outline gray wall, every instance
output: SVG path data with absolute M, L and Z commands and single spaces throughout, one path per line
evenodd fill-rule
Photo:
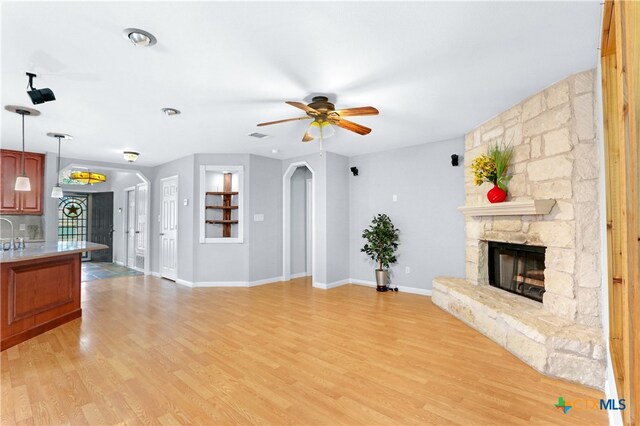
M 281 161 L 260 156 L 250 155 L 250 178 L 249 183 L 250 203 L 245 210 L 248 215 L 249 240 L 245 239 L 249 244 L 249 281 L 267 280 L 280 277 L 282 273 L 282 184 Z M 256 222 L 252 219 L 255 214 L 264 214 L 264 221 Z
M 291 244 L 291 259 L 290 272 L 292 275 L 306 273 L 306 239 L 312 237 L 306 235 L 306 218 L 307 214 L 306 203 L 306 180 L 312 177 L 311 172 L 305 167 L 299 167 L 291 177 L 290 183 L 291 187 L 291 232 L 290 236 Z
M 375 281 L 374 270 L 376 266 L 359 250 L 364 244 L 361 234 L 377 213 L 385 213 L 390 216 L 396 227 L 400 229 L 400 246 L 398 252 L 398 263 L 391 267 L 393 284 L 431 290 L 433 276 L 439 275 L 464 276 L 464 217 L 456 208 L 464 204 L 464 187 L 462 159 L 459 167 L 451 167 L 450 154 L 461 155 L 464 151 L 463 139 L 456 140 L 425 144 L 391 151 L 350 157 L 350 165 L 359 168 L 359 176 L 350 178 L 350 195 L 349 199 L 350 215 L 350 278 L 369 281 Z M 410 274 L 405 274 L 405 267 L 410 267 Z M 392 201 L 393 194 L 397 194 L 397 202 Z
M 349 249 L 350 217 L 350 180 L 349 161 L 347 157 L 331 153 L 327 153 L 326 189 L 327 197 L 326 213 L 327 217 L 327 283 L 333 283 L 350 278 Z

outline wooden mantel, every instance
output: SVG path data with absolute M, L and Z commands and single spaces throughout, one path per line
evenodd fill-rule
M 496 216 L 519 215 L 541 215 L 548 214 L 555 204 L 556 200 L 520 200 L 514 201 L 474 206 L 462 206 L 457 208 L 466 216 Z

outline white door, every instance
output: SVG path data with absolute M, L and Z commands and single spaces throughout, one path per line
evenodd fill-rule
M 135 229 L 136 217 L 135 190 L 131 189 L 126 191 L 127 214 L 126 215 L 126 266 L 131 268 L 135 267 L 135 235 L 136 227 Z
M 148 192 L 148 187 L 147 183 L 141 183 L 136 186 L 136 230 L 135 253 L 136 258 L 144 259 L 146 255 L 146 232 L 147 214 Z M 140 268 L 144 268 L 145 266 L 135 265 Z
M 177 214 L 178 192 L 178 176 L 163 179 L 161 184 L 162 198 L 161 220 L 160 233 L 160 272 L 161 276 L 175 281 L 177 278 Z

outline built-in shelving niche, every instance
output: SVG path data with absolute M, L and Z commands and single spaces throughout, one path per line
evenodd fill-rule
M 243 243 L 243 166 L 222 166 L 202 165 L 200 169 L 200 243 Z

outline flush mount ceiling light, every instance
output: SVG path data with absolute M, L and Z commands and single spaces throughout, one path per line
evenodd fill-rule
M 181 111 L 178 110 L 174 108 L 165 107 L 160 110 L 166 115 L 169 116 L 173 116 L 181 114 Z
M 35 89 L 33 86 L 33 80 L 37 75 L 32 73 L 27 72 L 26 75 L 28 76 L 29 80 L 27 88 L 32 90 L 28 90 L 27 93 L 31 99 L 33 104 L 35 105 L 56 100 L 55 96 L 51 89 L 47 88 L 39 89 Z
M 123 31 L 123 36 L 136 46 L 145 47 L 151 46 L 157 43 L 157 39 L 150 33 L 146 31 L 140 29 L 134 28 L 128 28 Z
M 102 183 L 106 182 L 106 175 L 99 173 L 92 172 L 88 171 L 74 171 L 70 173 L 70 178 L 79 182 L 83 184 L 88 184 L 92 185 L 98 183 Z
M 61 143 L 62 139 L 68 140 L 72 139 L 72 136 L 67 134 L 50 132 L 51 133 L 47 133 L 47 136 L 59 139 L 58 140 L 58 145 L 57 168 L 57 176 L 56 185 L 52 188 L 51 197 L 54 198 L 59 198 L 63 197 L 63 192 L 59 182 L 60 170 Z
M 24 119 L 25 115 L 36 116 L 40 115 L 40 112 L 34 109 L 18 106 L 8 105 L 4 107 L 7 110 L 18 114 L 22 116 L 22 155 L 21 159 L 22 167 L 22 171 L 21 175 L 17 177 L 15 184 L 14 191 L 31 191 L 31 187 L 29 177 L 26 176 L 25 167 L 25 142 Z
M 125 160 L 129 162 L 135 162 L 137 159 L 139 155 L 139 153 L 138 152 L 130 151 L 124 151 L 123 154 Z

